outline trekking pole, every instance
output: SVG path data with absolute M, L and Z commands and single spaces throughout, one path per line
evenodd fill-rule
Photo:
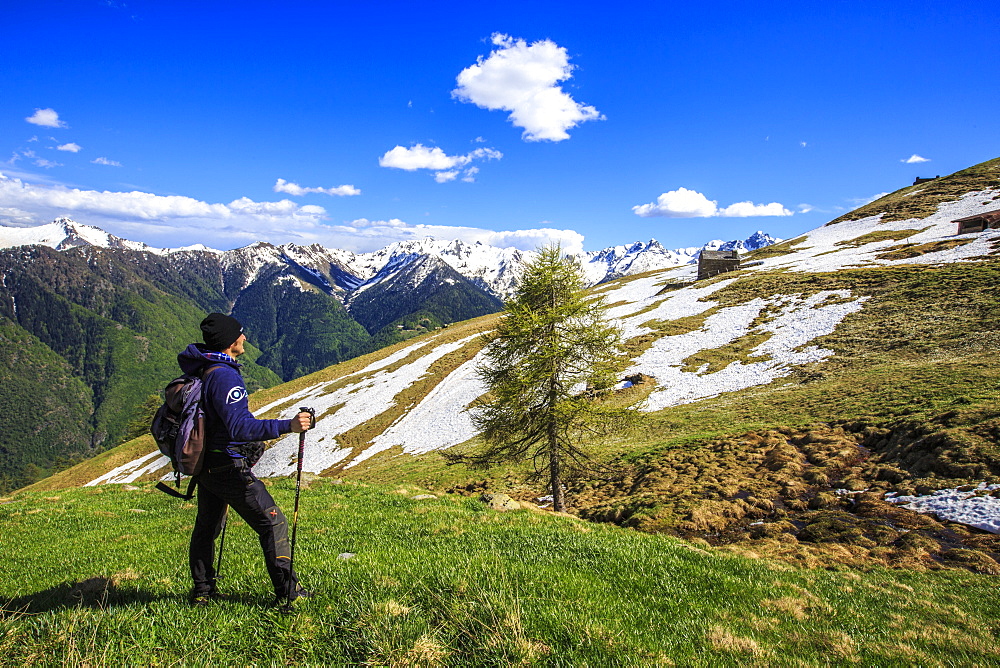
M 215 581 L 222 579 L 221 570 L 223 552 L 225 541 L 226 531 L 228 524 L 228 509 L 227 507 L 223 520 L 220 538 L 219 549 L 215 571 Z
M 290 548 L 290 558 L 289 567 L 290 577 L 294 572 L 294 561 L 300 493 L 306 432 L 304 431 L 300 433 L 299 442 L 297 468 L 297 477 Z M 306 407 L 301 407 L 299 413 L 310 413 L 310 429 L 315 427 L 315 413 L 314 409 Z M 289 587 L 287 604 L 289 607 L 293 601 L 291 587 Z

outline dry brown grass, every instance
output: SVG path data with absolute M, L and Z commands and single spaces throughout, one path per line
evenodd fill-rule
M 764 607 L 787 615 L 799 620 L 803 620 L 810 616 L 808 612 L 810 605 L 809 601 L 802 598 L 790 597 L 785 597 L 778 599 L 761 601 Z
M 902 240 L 929 229 L 925 227 L 920 229 L 886 230 L 879 230 L 865 234 L 850 240 L 837 241 L 834 245 L 849 248 L 856 248 L 870 243 L 874 243 L 889 240 Z
M 877 255 L 876 258 L 883 260 L 901 260 L 914 258 L 923 255 L 931 253 L 945 251 L 971 243 L 975 240 L 973 239 L 947 239 L 918 245 L 912 244 L 906 244 L 888 249 L 884 252 Z
M 739 636 L 725 628 L 718 625 L 713 625 L 709 630 L 706 637 L 710 645 L 716 650 L 726 652 L 741 654 L 748 654 L 757 657 L 762 656 L 764 653 L 758 642 L 751 638 Z

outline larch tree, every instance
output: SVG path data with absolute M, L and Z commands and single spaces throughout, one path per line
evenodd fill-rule
M 599 397 L 615 385 L 627 360 L 622 351 L 620 329 L 605 321 L 603 300 L 585 294 L 583 274 L 577 265 L 562 257 L 561 248 L 555 246 L 541 249 L 536 260 L 530 263 L 496 330 L 488 336 L 483 361 L 477 369 L 489 392 L 470 408 L 473 421 L 486 443 L 478 452 L 450 457 L 477 466 L 531 460 L 536 474 L 544 476 L 547 471 L 555 511 L 563 511 L 566 505 L 563 482 L 564 472 L 584 468 L 589 460 L 581 445 L 584 436 L 626 423 L 633 409 L 610 406 Z

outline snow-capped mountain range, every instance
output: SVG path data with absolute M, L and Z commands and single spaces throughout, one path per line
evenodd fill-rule
M 356 253 L 341 249 L 329 249 L 317 244 L 306 246 L 287 244 L 276 246 L 263 241 L 230 251 L 220 251 L 198 245 L 175 249 L 154 247 L 115 236 L 99 228 L 79 223 L 64 217 L 42 226 L 23 228 L 0 226 L 0 247 L 42 245 L 61 250 L 82 246 L 117 248 L 163 255 L 182 253 L 205 252 L 216 254 L 225 269 L 241 268 L 243 285 L 226 286 L 239 290 L 251 284 L 266 267 L 285 266 L 298 269 L 315 279 L 315 284 L 331 294 L 342 296 L 390 278 L 411 262 L 426 256 L 436 257 L 492 295 L 504 299 L 512 294 L 525 263 L 534 258 L 534 252 L 475 243 L 428 238 L 396 242 L 371 253 Z M 782 241 L 759 231 L 747 239 L 724 242 L 720 240 L 711 241 L 701 247 L 668 249 L 655 240 L 611 247 L 575 255 L 589 284 L 594 285 L 615 278 L 653 270 L 674 267 L 696 262 L 702 250 L 737 250 L 743 253 Z

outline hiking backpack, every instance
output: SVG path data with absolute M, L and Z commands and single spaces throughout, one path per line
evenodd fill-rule
M 165 401 L 156 412 L 151 423 L 150 431 L 161 453 L 168 457 L 174 469 L 178 489 L 181 475 L 196 476 L 201 470 L 204 452 L 206 420 L 202 402 L 202 379 L 219 365 L 211 365 L 199 375 L 183 375 L 171 381 L 164 390 Z M 156 487 L 169 494 L 189 499 L 193 496 L 195 482 L 193 479 L 185 496 L 161 483 Z

